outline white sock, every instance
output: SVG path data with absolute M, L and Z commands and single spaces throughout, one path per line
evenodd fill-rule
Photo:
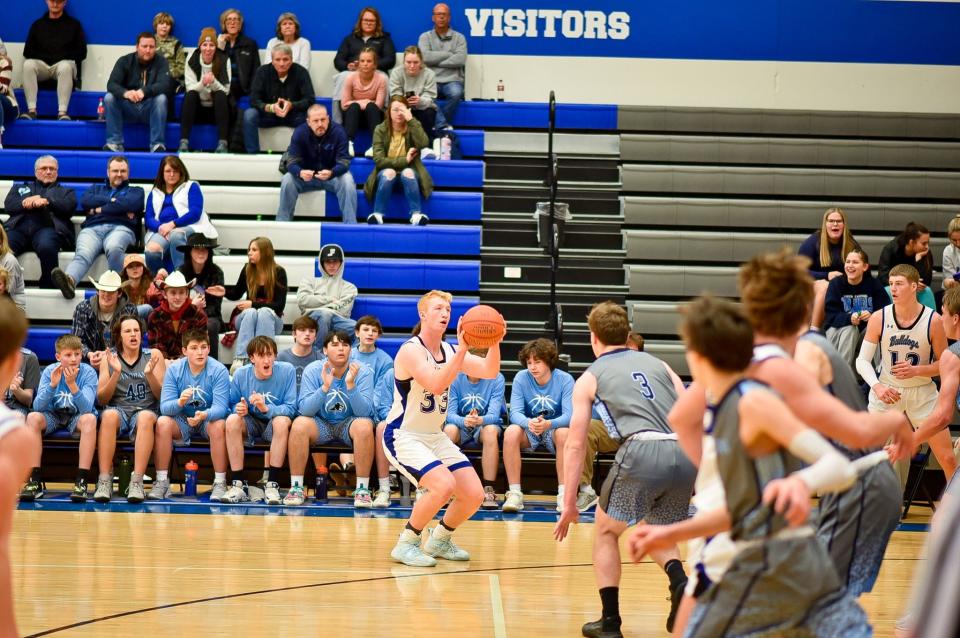
M 291 486 L 293 487 L 297 486 L 302 487 L 303 483 L 304 475 L 291 475 Z
M 357 489 L 369 489 L 368 484 L 369 486 L 369 477 L 361 477 L 357 476 Z
M 99 472 L 98 480 L 108 480 L 112 482 L 113 476 L 112 472 L 105 473 L 101 472 L 100 474 Z
M 509 491 L 522 492 L 521 488 L 521 484 L 517 483 L 518 484 L 509 484 Z
M 583 493 L 587 493 L 594 494 L 595 492 L 591 485 L 587 484 L 585 484 L 580 486 L 580 492 Z
M 166 481 L 168 478 L 168 470 L 157 470 L 157 478 L 156 476 L 157 481 Z
M 565 490 L 565 486 L 561 484 L 561 485 L 558 486 L 558 498 L 562 498 L 564 496 Z
M 215 472 L 214 478 L 215 482 L 226 482 L 226 472 Z
M 400 536 L 400 540 L 406 542 L 419 542 L 420 536 L 415 533 L 411 530 L 405 527 Z
M 379 489 L 389 491 L 390 487 L 388 486 L 390 485 L 389 480 L 389 475 L 384 477 L 378 477 L 379 483 Z
M 433 537 L 438 540 L 443 540 L 448 538 L 453 535 L 453 531 L 449 530 L 442 525 L 438 523 L 433 529 L 431 533 Z

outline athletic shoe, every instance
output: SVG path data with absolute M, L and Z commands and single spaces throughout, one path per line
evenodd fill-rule
M 350 157 L 355 157 L 354 145 L 353 141 L 348 141 L 348 153 Z
M 128 487 L 127 495 L 127 502 L 130 503 L 135 504 L 143 502 L 145 498 L 144 487 L 142 481 L 131 481 Z
M 71 501 L 75 503 L 86 503 L 88 496 L 88 488 L 86 479 L 78 478 L 75 482 L 71 495 Z
M 368 224 L 375 225 L 382 225 L 384 222 L 383 214 L 374 212 L 369 215 L 366 220 Z
M 470 556 L 468 552 L 460 548 L 453 542 L 452 537 L 448 537 L 445 539 L 438 539 L 434 537 L 432 529 L 427 530 L 428 538 L 423 544 L 423 552 L 431 556 L 453 561 L 470 561 Z
M 491 510 L 495 510 L 499 508 L 496 492 L 492 486 L 486 486 L 484 489 L 484 498 L 481 505 L 481 509 Z
M 305 500 L 304 491 L 302 487 L 296 484 L 295 486 L 291 487 L 283 499 L 283 505 L 288 506 L 302 506 Z
M 20 495 L 19 500 L 22 502 L 32 502 L 36 499 L 42 498 L 44 494 L 44 490 L 43 483 L 37 480 L 33 477 L 30 477 L 22 489 Z
M 422 487 L 418 487 L 415 492 L 415 496 L 414 501 L 415 503 L 419 501 L 424 495 L 428 493 L 427 489 Z
M 556 506 L 556 510 L 559 514 L 563 512 L 563 499 L 564 499 L 563 495 L 558 493 L 557 497 L 556 498 L 557 505 Z
M 231 485 L 226 491 L 220 502 L 231 503 L 238 503 L 249 500 L 243 482 L 238 480 L 234 480 Z M 214 500 L 212 496 L 210 500 Z
M 377 509 L 388 508 L 391 502 L 391 491 L 387 488 L 379 488 L 376 493 L 372 503 L 372 507 Z
M 576 505 L 578 512 L 586 512 L 598 502 L 599 498 L 595 491 L 590 486 L 583 486 L 580 491 L 577 498 Z
M 106 503 L 110 501 L 113 495 L 112 484 L 112 477 L 110 478 L 98 478 L 94 496 L 94 500 L 99 503 Z
M 70 121 L 73 119 L 65 112 L 59 112 L 58 115 L 57 120 L 60 121 Z
M 51 278 L 53 282 L 59 289 L 65 299 L 73 299 L 75 296 L 75 283 L 70 280 L 70 277 L 61 268 L 57 267 L 51 271 Z
M 349 489 L 350 482 L 346 472 L 346 468 L 341 468 L 338 462 L 334 462 L 329 465 L 328 476 L 333 484 L 333 489 L 337 495 L 343 497 L 347 496 Z
M 31 111 L 29 110 L 19 115 L 18 119 L 25 120 L 36 120 L 38 116 L 36 111 Z
M 268 481 L 265 486 L 264 491 L 265 502 L 269 505 L 280 505 L 282 501 L 280 496 L 278 483 L 272 481 Z
M 510 490 L 505 493 L 505 499 L 502 507 L 502 511 L 507 512 L 518 512 L 524 510 L 523 497 L 522 491 L 517 490 Z
M 147 500 L 163 500 L 169 498 L 172 493 L 171 484 L 169 479 L 160 480 L 158 479 L 153 482 L 152 488 L 147 495 Z
M 413 567 L 431 567 L 437 564 L 436 559 L 424 553 L 420 547 L 420 538 L 418 537 L 414 540 L 404 540 L 405 532 L 398 540 L 396 545 L 391 552 L 391 556 L 394 560 Z
M 221 480 L 219 481 L 214 481 L 209 501 L 218 503 L 223 502 L 227 491 L 226 480 Z
M 240 368 L 247 364 L 247 360 L 237 356 L 234 360 L 229 369 L 229 374 L 232 378 Z
M 354 507 L 360 509 L 368 509 L 372 507 L 372 498 L 370 490 L 365 488 L 357 488 L 354 493 Z
M 582 626 L 582 635 L 588 638 L 623 638 L 623 635 L 618 626 L 615 630 L 604 630 L 603 625 L 603 618 L 599 619 L 599 620 L 587 623 Z
M 166 152 L 166 148 L 164 144 L 160 143 L 156 143 L 158 144 L 155 144 L 150 147 L 150 151 L 151 153 L 162 152 Z
M 428 225 L 429 221 L 428 216 L 420 212 L 416 212 L 411 215 L 410 224 L 416 226 L 424 226 Z
M 389 485 L 391 492 L 399 491 L 400 487 L 399 486 L 399 480 L 397 474 L 393 473 L 390 473 L 389 478 Z
M 188 139 L 181 139 L 178 148 L 177 153 L 185 153 L 189 152 L 189 143 Z
M 373 157 L 373 149 L 371 145 L 364 153 L 364 157 L 371 158 Z
M 124 153 L 124 148 L 123 144 L 113 143 L 107 143 L 103 146 L 102 150 L 116 153 Z
M 225 154 L 229 152 L 228 144 L 226 140 L 220 140 L 216 148 L 215 149 L 214 153 L 219 154 Z
M 668 633 L 672 633 L 678 609 L 683 596 L 684 591 L 687 585 L 688 579 L 684 578 L 682 581 L 677 583 L 676 587 L 671 588 L 669 600 L 671 601 L 671 608 L 666 623 L 666 629 Z
M 434 150 L 430 147 L 424 147 L 420 152 L 421 159 L 436 159 L 437 155 Z

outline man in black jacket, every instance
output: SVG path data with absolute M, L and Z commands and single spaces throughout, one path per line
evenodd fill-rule
M 48 12 L 32 24 L 28 33 L 23 52 L 24 58 L 22 73 L 23 85 L 28 111 L 20 116 L 25 119 L 37 119 L 38 82 L 55 78 L 57 82 L 58 119 L 69 120 L 67 113 L 70 99 L 81 64 L 87 53 L 85 35 L 80 22 L 65 12 L 66 0 L 46 0 Z
M 76 210 L 77 200 L 74 190 L 60 185 L 58 181 L 58 162 L 52 155 L 43 155 L 35 161 L 35 180 L 13 185 L 5 200 L 5 209 L 10 217 L 4 225 L 11 249 L 16 256 L 32 250 L 37 253 L 41 264 L 40 287 L 53 288 L 51 273 L 58 265 L 58 254 L 61 249 L 68 249 L 73 246 L 75 234 L 70 217 Z
M 136 52 L 119 57 L 106 84 L 108 92 L 104 99 L 106 115 L 106 143 L 103 149 L 118 153 L 123 152 L 123 125 L 125 120 L 150 124 L 150 152 L 165 152 L 165 133 L 170 85 L 169 67 L 165 57 L 156 55 L 156 39 L 153 33 L 143 32 L 137 37 Z
M 271 50 L 271 63 L 261 66 L 255 74 L 250 96 L 250 107 L 244 113 L 243 129 L 246 152 L 254 154 L 259 152 L 259 128 L 282 126 L 294 128 L 306 121 L 306 111 L 315 101 L 315 95 L 309 73 L 305 68 L 293 62 L 291 48 L 285 44 L 278 44 Z
M 108 159 L 106 183 L 94 184 L 85 191 L 81 199 L 81 206 L 86 215 L 77 238 L 75 256 L 64 271 L 57 267 L 52 273 L 52 280 L 66 299 L 74 299 L 76 282 L 80 281 L 101 253 L 106 254 L 109 270 L 122 273 L 126 249 L 136 241 L 144 208 L 144 193 L 142 187 L 129 185 L 129 162 L 124 156 L 115 156 Z

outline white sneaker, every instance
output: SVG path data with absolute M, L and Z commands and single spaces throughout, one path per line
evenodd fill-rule
M 264 493 L 265 502 L 269 505 L 281 505 L 281 499 L 279 491 L 279 487 L 277 483 L 272 481 L 268 481 L 265 486 Z
M 522 491 L 517 490 L 508 490 L 505 495 L 505 500 L 502 507 L 502 511 L 507 512 L 518 512 L 524 510 L 523 497 Z
M 171 484 L 169 479 L 159 480 L 160 479 L 154 481 L 151 489 L 147 496 L 147 500 L 163 500 L 169 498 L 172 493 Z
M 384 218 L 382 214 L 374 212 L 368 215 L 367 219 L 367 223 L 373 225 L 380 225 L 384 223 Z
M 428 489 L 419 486 L 416 490 L 415 494 L 414 503 L 418 502 L 424 495 L 428 493 Z
M 377 509 L 388 508 L 391 502 L 391 491 L 387 488 L 379 488 L 376 493 L 372 505 L 372 507 Z
M 432 148 L 428 147 L 424 147 L 420 152 L 421 159 L 436 159 L 437 155 Z
M 499 508 L 499 506 L 496 493 L 493 487 L 487 485 L 484 489 L 484 498 L 481 505 L 481 509 L 490 510 L 494 510 Z
M 231 486 L 226 491 L 220 502 L 233 503 L 239 503 L 249 500 L 242 481 L 234 480 Z
M 94 496 L 94 500 L 99 503 L 106 503 L 110 501 L 113 494 L 112 477 L 108 479 L 98 479 Z
M 436 559 L 426 554 L 421 549 L 419 536 L 414 540 L 406 538 L 408 530 L 404 530 L 399 539 L 396 545 L 391 552 L 391 557 L 395 560 L 409 566 L 418 567 L 431 567 L 437 564 Z M 413 536 L 412 531 L 408 536 Z
M 470 556 L 468 552 L 458 547 L 453 541 L 451 536 L 441 540 L 434 537 L 432 529 L 426 530 L 427 536 L 426 540 L 423 544 L 423 552 L 430 556 L 442 558 L 453 561 L 470 561 Z
M 420 212 L 414 212 L 411 216 L 410 220 L 410 224 L 414 226 L 425 226 L 428 224 L 429 220 L 428 216 Z
M 598 502 L 599 498 L 598 496 L 591 486 L 582 486 L 577 498 L 576 505 L 578 512 L 585 512 L 594 506 Z
M 229 369 L 229 373 L 231 377 L 235 375 L 237 371 L 247 363 L 246 359 L 241 358 L 237 357 L 239 358 L 235 358 Z
M 354 492 L 354 508 L 367 509 L 372 508 L 372 499 L 370 491 L 365 488 L 357 488 Z
M 350 157 L 354 157 L 355 156 L 354 145 L 353 141 L 348 141 L 348 153 Z
M 303 487 L 297 485 L 290 488 L 290 489 L 283 499 L 283 505 L 288 506 L 299 506 L 303 505 L 305 498 Z
M 371 145 L 364 153 L 364 157 L 368 158 L 372 158 L 373 156 L 373 149 Z
M 222 480 L 218 481 L 214 481 L 209 501 L 217 503 L 223 502 L 224 497 L 227 491 L 226 480 Z

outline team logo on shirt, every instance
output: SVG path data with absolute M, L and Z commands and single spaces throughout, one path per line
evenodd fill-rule
M 556 415 L 557 401 L 549 395 L 537 394 L 532 398 L 531 403 L 534 415 L 542 416 L 549 419 Z
M 327 400 L 325 405 L 325 409 L 328 413 L 335 414 L 342 414 L 346 412 L 348 403 L 348 399 L 345 393 L 339 389 L 334 388 L 329 391 Z
M 207 407 L 207 394 L 203 388 L 198 385 L 192 385 L 187 388 L 193 390 L 193 394 L 186 404 L 187 407 L 200 411 Z
M 476 393 L 465 394 L 462 400 L 462 411 L 469 413 L 470 411 L 475 409 L 479 413 L 485 413 L 487 405 L 487 402 L 483 395 Z
M 59 391 L 54 396 L 54 408 L 55 412 L 67 414 L 74 414 L 78 411 L 74 402 L 74 397 L 72 393 L 68 391 Z

